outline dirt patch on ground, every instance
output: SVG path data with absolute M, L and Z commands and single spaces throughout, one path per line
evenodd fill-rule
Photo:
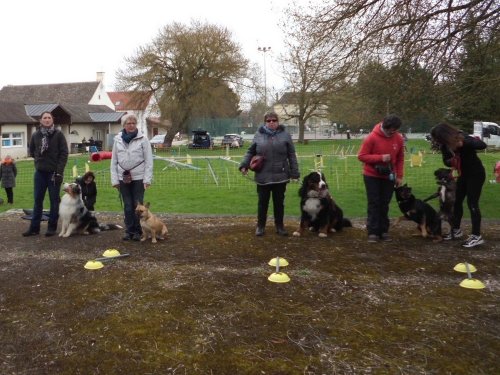
M 394 242 L 368 245 L 361 222 L 324 240 L 310 233 L 301 238 L 279 238 L 269 226 L 263 238 L 253 236 L 254 217 L 176 217 L 165 215 L 171 237 L 156 244 L 121 241 L 122 231 L 103 232 L 97 235 L 66 238 L 21 237 L 28 224 L 18 212 L 9 212 L 0 217 L 2 240 L 0 248 L 0 361 L 2 374 L 407 374 L 499 374 L 500 334 L 499 235 L 498 222 L 484 224 L 487 244 L 471 250 L 462 248 L 458 242 L 438 244 L 413 236 L 414 226 L 406 222 L 393 232 Z M 479 269 L 473 276 L 487 285 L 483 290 L 463 289 L 458 284 L 467 276 L 453 271 L 454 265 L 465 260 Z M 109 262 L 100 270 L 90 271 L 84 268 L 85 263 L 112 247 L 129 256 Z M 282 270 L 292 279 L 288 284 L 270 283 L 267 278 L 275 270 L 266 263 L 276 256 L 285 257 L 291 265 Z M 122 223 L 120 214 L 100 214 L 100 222 Z M 290 218 L 286 226 L 291 232 L 298 223 Z

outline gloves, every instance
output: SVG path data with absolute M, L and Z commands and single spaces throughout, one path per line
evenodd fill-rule
M 63 181 L 63 175 L 59 174 L 55 173 L 57 174 L 54 174 L 53 179 L 54 183 L 57 185 L 61 185 Z

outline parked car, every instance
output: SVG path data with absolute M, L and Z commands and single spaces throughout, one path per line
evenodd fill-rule
M 228 146 L 233 147 L 237 148 L 242 147 L 244 142 L 243 137 L 237 134 L 225 134 L 221 142 L 222 146 L 230 145 Z
M 196 130 L 192 131 L 193 135 L 192 136 L 192 141 L 188 146 L 188 148 L 212 148 L 213 146 L 213 140 L 208 132 L 204 130 L 198 129 L 200 130 Z
M 167 134 L 158 134 L 151 138 L 150 140 L 150 144 L 155 148 L 159 148 L 163 146 L 166 135 Z

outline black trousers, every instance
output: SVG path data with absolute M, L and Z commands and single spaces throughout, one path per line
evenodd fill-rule
M 257 185 L 258 201 L 258 227 L 265 227 L 267 219 L 268 208 L 271 195 L 272 195 L 274 216 L 274 222 L 276 226 L 283 226 L 284 214 L 284 202 L 287 183 L 277 183 L 279 184 Z
M 455 201 L 453 219 L 453 228 L 457 229 L 460 228 L 461 222 L 463 215 L 463 202 L 466 196 L 467 198 L 467 204 L 470 211 L 472 230 L 472 234 L 476 235 L 480 235 L 481 227 L 481 214 L 479 206 L 479 202 L 482 189 L 486 177 L 484 172 L 477 175 L 465 177 L 462 175 L 457 180 L 456 200 Z
M 384 233 L 388 233 L 390 223 L 388 215 L 390 202 L 394 191 L 394 182 L 387 179 L 378 178 L 364 175 L 364 181 L 366 190 L 368 206 L 367 209 L 367 230 L 369 235 L 375 235 L 379 236 Z
M 13 203 L 13 188 L 11 187 L 6 187 L 5 189 L 4 187 L 7 197 L 8 203 Z

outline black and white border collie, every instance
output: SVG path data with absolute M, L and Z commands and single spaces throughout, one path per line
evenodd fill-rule
M 344 218 L 342 210 L 334 201 L 328 189 L 324 174 L 320 172 L 312 172 L 304 177 L 301 188 L 299 189 L 301 216 L 300 227 L 292 234 L 295 236 L 301 236 L 306 229 L 317 232 L 319 237 L 326 237 L 328 233 L 338 231 L 345 227 L 351 227 L 352 225 L 349 219 Z
M 65 183 L 63 186 L 64 193 L 59 206 L 59 216 L 62 222 L 62 228 L 59 237 L 68 237 L 75 232 L 82 234 L 86 233 L 93 234 L 98 233 L 103 230 L 118 229 L 123 227 L 115 224 L 99 224 L 93 212 L 89 211 L 85 206 L 81 194 L 81 188 L 79 184 L 75 183 Z

